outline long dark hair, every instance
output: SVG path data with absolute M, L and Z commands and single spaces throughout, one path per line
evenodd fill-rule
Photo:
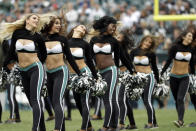
M 68 32 L 67 38 L 70 39 L 72 38 L 74 32 L 74 28 L 75 29 L 79 26 L 81 25 L 76 25 L 78 26 L 73 27 L 69 33 Z M 82 36 L 80 37 L 82 38 L 87 34 L 88 34 L 87 30 L 85 30 L 85 34 Z
M 183 36 L 184 38 L 188 33 L 192 33 L 193 34 L 190 30 L 186 30 L 182 32 L 174 42 L 174 45 L 178 44 L 182 44 L 183 40 Z
M 66 32 L 66 25 L 65 27 L 66 24 L 64 22 L 63 18 L 62 18 L 58 16 L 50 16 L 50 20 L 49 24 L 45 25 L 44 29 L 41 30 L 41 32 L 45 35 L 47 35 L 51 30 L 56 20 L 59 19 L 60 20 L 61 28 L 59 32 L 59 34 L 65 36 Z M 63 25 L 64 23 L 64 27 Z
M 143 43 L 147 38 L 151 38 L 152 42 L 151 41 L 151 46 L 145 51 L 148 51 L 153 52 L 155 48 L 156 44 L 156 41 L 154 36 L 150 35 L 147 35 L 143 37 L 138 47 L 141 48 L 141 47 Z
M 109 24 L 116 24 L 117 23 L 116 19 L 112 18 L 114 17 L 107 16 L 103 16 L 105 17 L 101 17 L 99 20 L 95 20 L 93 26 L 94 29 L 99 31 L 101 34 L 107 31 L 107 28 Z
M 133 32 L 130 31 L 132 30 L 126 29 L 123 30 L 118 33 L 123 35 L 123 38 L 121 42 L 120 42 L 123 49 L 129 51 L 127 50 L 131 50 L 134 46 L 134 41 L 135 43 L 133 36 Z
M 196 26 L 192 24 L 191 25 L 187 26 L 187 29 L 185 30 L 190 31 L 193 34 L 193 36 L 195 36 L 196 35 Z M 196 38 L 194 37 L 194 38 Z
M 195 48 L 196 48 L 196 26 L 192 24 L 188 26 L 186 30 L 192 32 L 193 36 L 193 40 L 191 46 Z

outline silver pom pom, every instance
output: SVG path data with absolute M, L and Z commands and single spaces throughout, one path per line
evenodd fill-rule
M 70 77 L 70 81 L 68 83 L 68 88 L 71 89 L 76 92 L 81 93 L 86 93 L 86 90 L 87 92 L 90 88 L 90 87 L 94 85 L 93 83 L 95 82 L 93 80 L 89 73 L 82 73 L 82 75 L 80 76 L 75 75 Z
M 124 86 L 125 84 L 125 90 L 127 97 L 131 99 L 132 100 L 139 100 L 143 92 L 143 89 L 146 84 L 148 77 L 147 79 L 148 74 L 142 73 L 138 73 L 134 75 L 130 75 L 126 70 L 126 72 L 120 73 L 119 80 Z
M 143 92 L 143 88 L 140 88 L 136 89 L 136 88 L 132 90 L 132 94 L 130 91 L 129 96 L 129 98 L 132 100 L 139 100 L 140 99 Z
M 20 83 L 22 83 L 21 80 L 22 82 L 22 78 L 20 74 L 20 72 L 19 67 L 16 63 L 8 75 L 7 80 L 9 84 L 14 84 L 16 86 L 22 86 L 22 84 Z
M 192 75 L 189 75 L 190 82 L 189 87 L 189 93 L 192 94 L 196 94 L 196 76 Z
M 124 85 L 126 86 L 124 87 L 130 87 L 131 86 L 131 82 L 130 82 L 132 78 L 132 74 L 131 76 L 128 71 L 123 71 L 125 72 L 120 72 L 119 75 L 119 83 L 123 84 Z
M 6 90 L 6 86 L 5 86 L 7 83 L 7 72 L 6 72 L 2 69 L 0 72 L 0 92 L 2 92 Z
M 47 97 L 48 96 L 47 83 L 47 75 L 45 75 L 43 86 L 40 93 L 42 95 L 40 96 Z
M 72 85 L 75 80 L 78 76 L 77 74 L 70 74 L 70 75 L 67 86 L 68 89 L 72 89 L 73 86 Z
M 155 86 L 153 93 L 154 96 L 160 98 L 164 98 L 168 96 L 169 94 L 169 86 L 166 85 L 166 82 L 169 81 L 170 77 L 170 74 L 171 68 L 168 68 L 164 73 L 162 77 L 160 77 L 160 83 L 156 83 Z M 159 67 L 159 72 L 161 72 L 161 70 Z
M 169 87 L 163 83 L 159 84 L 156 84 L 154 89 L 153 94 L 154 96 L 160 98 L 164 98 L 168 96 L 169 94 Z
M 165 82 L 165 81 L 169 81 L 170 77 L 170 74 L 171 68 L 168 68 L 164 73 L 161 78 L 161 80 Z M 161 69 L 159 67 L 159 72 L 161 72 Z
M 90 92 L 91 90 L 91 95 L 94 96 L 103 96 L 105 93 L 107 89 L 107 82 L 102 78 L 100 74 L 98 74 L 98 80 L 94 79 L 95 82 L 93 83 L 96 85 L 92 86 L 91 85 Z

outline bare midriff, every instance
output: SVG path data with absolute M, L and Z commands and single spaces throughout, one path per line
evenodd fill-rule
M 17 53 L 18 57 L 18 61 L 20 62 L 18 62 L 20 67 L 23 68 L 25 68 L 36 62 L 39 62 L 40 61 L 37 55 L 37 53 L 31 53 L 23 52 L 19 52 Z M 26 39 L 20 39 L 16 40 L 18 41 L 24 45 L 28 45 L 30 43 L 34 43 L 34 41 Z
M 39 62 L 40 61 L 37 55 L 37 53 L 25 53 L 19 52 L 17 53 L 18 57 L 19 65 L 21 68 L 25 68 L 36 62 Z
M 135 65 L 135 68 L 136 72 L 145 73 L 147 74 L 152 72 L 151 67 L 149 66 L 140 66 L 136 65 L 138 66 Z
M 112 58 L 112 55 L 98 54 L 96 56 L 96 64 L 98 69 L 101 70 L 111 66 L 114 66 L 115 64 Z
M 77 65 L 80 70 L 85 67 L 87 66 L 84 60 L 85 59 L 81 59 L 79 60 L 75 60 L 75 61 Z M 68 66 L 70 73 L 75 73 L 75 72 L 69 63 Z
M 121 68 L 120 66 L 120 71 L 124 72 L 125 71 L 128 69 L 124 66 L 122 66 Z
M 189 62 L 180 61 L 174 60 L 173 61 L 173 65 L 171 71 L 172 74 L 181 75 L 188 74 L 189 72 Z
M 63 53 L 59 54 L 48 55 L 46 61 L 46 66 L 48 70 L 54 69 L 59 67 L 65 65 L 65 63 L 63 57 Z

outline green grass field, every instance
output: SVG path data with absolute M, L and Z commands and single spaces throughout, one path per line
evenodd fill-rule
M 195 128 L 191 127 L 193 128 L 188 127 L 180 128 L 175 127 L 172 122 L 177 119 L 177 115 L 175 110 L 173 109 L 163 109 L 161 110 L 156 110 L 156 114 L 158 123 L 159 124 L 159 128 L 152 130 L 159 131 L 196 131 L 196 126 Z M 22 122 L 18 124 L 1 124 L 0 127 L 0 131 L 31 131 L 32 117 L 32 112 L 28 111 L 21 111 L 20 113 Z M 73 110 L 72 113 L 72 121 L 66 121 L 66 131 L 75 131 L 78 129 L 80 129 L 81 123 L 81 118 L 79 114 L 78 110 Z M 139 109 L 141 110 L 134 110 L 134 114 L 136 123 L 138 128 L 142 131 L 144 126 L 147 122 L 147 115 L 145 110 L 143 109 Z M 196 121 L 196 114 L 195 110 L 191 109 L 192 110 L 186 110 L 185 116 L 184 120 L 186 125 L 194 121 Z M 92 121 L 92 123 L 93 127 L 97 130 L 98 128 L 102 127 L 103 121 L 103 120 L 99 121 Z M 51 122 L 46 122 L 47 131 L 51 131 L 54 127 L 54 121 L 49 121 Z M 7 112 L 3 112 L 2 120 L 4 121 L 8 118 L 9 114 L 9 112 L 5 111 Z M 128 123 L 128 119 L 126 119 L 126 126 Z M 47 116 L 49 115 L 45 114 L 45 118 L 49 117 Z M 122 130 L 125 131 L 127 130 Z

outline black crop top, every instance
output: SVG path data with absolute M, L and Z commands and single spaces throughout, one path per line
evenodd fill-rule
M 74 70 L 77 74 L 80 74 L 80 71 L 76 63 L 75 64 L 75 59 L 72 57 L 68 43 L 67 39 L 65 37 L 58 34 L 53 34 L 51 35 L 47 35 L 47 37 L 45 37 L 45 42 L 57 41 L 61 43 L 62 48 L 64 55 L 65 53 L 66 58 Z
M 37 53 L 38 57 L 42 63 L 44 62 L 47 56 L 46 49 L 43 38 L 42 38 L 40 34 L 36 33 L 32 34 L 33 33 L 25 28 L 21 28 L 23 29 L 18 29 L 14 31 L 12 36 L 10 49 L 6 58 L 4 62 L 4 67 L 8 67 L 6 66 L 13 61 L 18 61 L 18 58 L 16 52 L 17 52 L 16 49 L 16 43 L 18 39 L 24 39 L 33 41 L 33 45 L 35 49 L 34 50 L 32 53 L 36 53 Z M 25 52 L 24 50 L 20 50 L 23 51 Z M 28 52 L 27 50 L 28 53 L 30 53 L 32 52 Z M 27 47 L 26 47 L 27 49 L 29 48 Z
M 93 59 L 91 49 L 90 51 L 90 46 L 87 42 L 80 38 L 72 38 L 67 42 L 69 43 L 69 47 L 72 48 L 80 48 L 81 50 L 82 51 L 78 50 L 78 53 L 74 54 L 74 53 L 73 51 L 72 56 L 76 57 L 74 58 L 77 59 L 85 59 L 85 61 L 87 65 L 90 69 L 94 77 L 97 78 L 97 73 L 95 67 L 93 63 Z M 75 51 L 77 52 L 77 50 Z
M 143 50 L 140 48 L 136 48 L 132 50 L 130 54 L 130 58 L 132 62 L 133 61 L 135 65 L 148 66 L 150 65 L 152 69 L 156 79 L 159 84 L 159 74 L 156 61 L 156 56 L 154 52 L 152 52 L 148 51 L 148 52 Z M 134 62 L 135 56 L 144 56 L 148 57 L 144 59 L 147 59 L 143 61 L 138 61 L 138 63 L 136 63 Z
M 11 39 L 7 40 L 4 40 L 2 43 L 2 47 L 3 55 L 6 56 L 7 56 L 11 45 Z
M 196 46 L 194 49 L 194 53 L 193 58 L 194 64 L 196 67 Z
M 11 39 L 7 40 L 4 40 L 2 43 L 3 59 L 5 59 L 2 61 L 4 61 L 8 54 L 11 44 Z M 8 68 L 4 68 L 8 74 L 9 72 L 10 74 L 10 70 Z
M 119 44 L 118 42 L 113 36 L 109 35 L 99 35 L 101 36 L 96 36 L 91 39 L 90 43 L 92 52 L 93 52 L 93 55 L 99 54 L 99 53 L 103 54 L 110 55 L 113 53 L 114 53 L 114 61 L 116 66 L 119 67 L 119 60 L 123 61 L 122 62 L 130 72 L 132 74 L 134 69 L 132 64 L 130 64 L 130 63 L 123 52 L 122 48 Z M 97 43 L 105 45 L 104 44 L 106 45 L 100 48 L 98 47 L 99 48 L 95 47 L 97 48 L 96 50 L 94 45 L 98 46 L 95 44 Z
M 163 74 L 167 69 L 171 63 L 173 59 L 177 60 L 178 61 L 182 61 L 189 62 L 191 71 L 191 74 L 194 74 L 195 73 L 194 64 L 194 60 L 193 58 L 194 54 L 194 50 L 190 45 L 186 46 L 182 44 L 175 44 L 174 47 L 173 45 L 169 51 L 168 59 L 167 59 L 166 63 L 163 68 L 161 72 L 161 75 L 163 75 Z M 185 52 L 189 53 L 189 55 L 187 59 L 185 55 L 184 57 L 183 54 L 180 58 L 179 53 L 183 53 L 181 52 Z

